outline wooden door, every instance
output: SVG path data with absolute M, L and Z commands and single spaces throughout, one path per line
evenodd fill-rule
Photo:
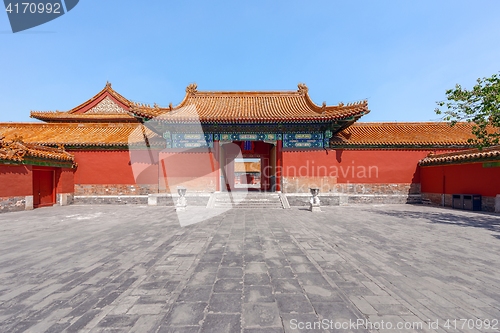
M 54 170 L 33 170 L 33 193 L 34 207 L 52 206 L 55 202 L 54 181 Z
M 271 167 L 269 163 L 269 159 L 267 158 L 261 158 L 261 191 L 270 191 L 271 189 L 271 177 L 273 176 L 271 173 Z
M 228 158 L 227 157 L 225 167 L 224 165 L 225 171 L 225 179 L 226 187 L 227 191 L 231 191 L 234 190 L 235 186 L 234 164 L 234 158 Z

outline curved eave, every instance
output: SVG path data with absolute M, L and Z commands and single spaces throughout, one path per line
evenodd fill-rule
M 428 166 L 450 165 L 461 164 L 474 163 L 478 163 L 495 162 L 500 161 L 500 156 L 498 157 L 493 157 L 475 158 L 453 159 L 433 159 L 429 161 L 423 160 L 419 162 L 419 166 L 425 167 Z
M 162 142 L 157 142 L 146 144 L 145 142 L 127 143 L 129 142 L 109 143 L 91 143 L 69 142 L 35 142 L 35 144 L 48 147 L 56 146 L 59 144 L 63 144 L 66 149 L 70 149 L 75 148 L 79 149 L 84 148 L 104 148 L 108 149 L 117 148 L 123 149 L 129 147 L 139 147 L 146 146 L 162 148 L 165 144 Z
M 431 156 L 425 158 L 418 162 L 420 166 L 446 165 L 453 164 L 473 163 L 480 162 L 493 162 L 500 161 L 500 150 L 495 150 L 483 152 L 476 151 L 474 152 L 469 152 L 467 151 L 459 153 L 444 154 Z M 495 147 L 494 149 L 499 149 Z
M 153 117 L 143 113 L 136 114 L 147 121 L 154 120 L 163 123 L 193 123 L 216 124 L 234 124 L 232 123 L 242 124 L 277 123 L 326 123 L 334 121 L 345 121 L 358 119 L 370 111 L 362 111 L 360 112 L 351 113 L 340 116 L 303 117 L 289 118 L 288 117 L 278 118 L 265 117 L 257 118 L 237 118 L 233 119 L 219 118 L 185 118 Z
M 29 154 L 24 155 L 26 156 L 21 157 L 5 158 L 5 156 L 0 156 L 0 164 L 26 165 L 52 166 L 74 168 L 76 165 L 74 158 L 53 158 L 35 155 Z
M 83 116 L 77 117 L 48 117 L 38 116 L 29 116 L 32 118 L 51 123 L 98 123 L 121 122 L 125 122 L 129 123 L 133 122 L 137 122 L 137 118 L 126 115 L 128 116 L 106 117 L 101 118 L 95 117 L 87 117 Z
M 364 144 L 360 143 L 356 144 L 344 144 L 330 143 L 330 149 L 351 149 L 355 150 L 370 149 L 468 149 L 472 147 L 470 145 L 462 144 L 455 144 L 437 143 L 433 144 L 423 143 L 425 144 L 408 142 L 406 143 L 370 143 Z

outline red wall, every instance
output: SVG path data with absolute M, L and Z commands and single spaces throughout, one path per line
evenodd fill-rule
M 161 174 L 166 175 L 169 177 L 202 177 L 207 176 L 216 171 L 217 166 L 217 162 L 212 153 L 199 151 L 195 153 L 179 152 L 174 152 L 170 153 L 164 152 L 160 153 L 161 165 Z
M 74 191 L 74 169 L 64 168 L 57 168 L 56 171 L 56 192 L 59 193 L 73 193 Z
M 457 194 L 480 194 L 484 196 L 495 196 L 500 193 L 500 167 L 484 168 L 482 163 L 470 163 L 468 164 L 461 164 L 441 166 L 431 166 L 421 167 L 421 189 L 422 193 Z
M 158 181 L 158 168 L 157 164 L 158 155 L 158 151 L 152 151 L 150 155 L 148 152 L 121 150 L 115 150 L 113 151 L 70 151 L 75 156 L 75 160 L 78 164 L 75 174 L 74 184 L 156 184 Z
M 14 166 L 6 165 L 0 165 L 0 197 L 28 196 L 33 194 L 32 179 L 32 167 L 25 165 Z
M 419 183 L 420 179 L 418 167 L 418 161 L 427 156 L 430 151 L 414 150 L 340 150 L 292 151 L 287 151 L 283 150 L 283 176 L 288 177 L 322 177 L 326 176 L 337 177 L 337 183 Z

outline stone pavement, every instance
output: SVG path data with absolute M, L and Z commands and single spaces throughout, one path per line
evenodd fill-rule
M 500 315 L 500 216 L 422 206 L 400 205 L 325 207 L 323 213 L 313 213 L 296 208 L 285 210 L 230 210 L 203 222 L 185 227 L 179 227 L 176 212 L 170 207 L 125 206 L 72 206 L 48 208 L 0 215 L 0 332 L 354 332 L 498 332 Z M 190 208 L 183 214 L 204 215 L 204 208 Z

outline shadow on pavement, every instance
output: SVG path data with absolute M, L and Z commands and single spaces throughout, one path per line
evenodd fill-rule
M 456 214 L 448 211 L 438 212 L 433 211 L 425 212 L 397 211 L 377 211 L 373 213 L 401 218 L 420 219 L 425 219 L 432 223 L 436 223 L 467 227 L 483 228 L 498 233 L 498 235 L 492 235 L 496 238 L 500 239 L 500 217 L 495 215 L 489 215 L 482 213 L 477 213 L 477 215 L 471 216 L 460 215 L 458 210 Z

